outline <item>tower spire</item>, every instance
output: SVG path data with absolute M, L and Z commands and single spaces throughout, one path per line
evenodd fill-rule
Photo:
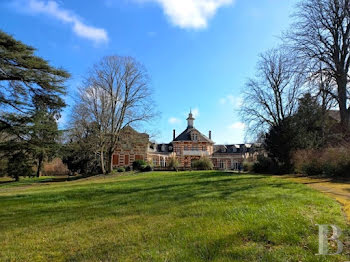
M 189 115 L 187 119 L 188 124 L 188 128 L 193 128 L 194 127 L 193 123 L 195 119 L 192 114 L 191 108 L 190 111 Z

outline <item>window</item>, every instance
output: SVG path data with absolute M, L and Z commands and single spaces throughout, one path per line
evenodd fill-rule
M 113 155 L 113 165 L 115 166 L 119 165 L 119 155 Z
M 199 140 L 198 139 L 198 135 L 196 133 L 192 133 L 191 137 L 192 135 L 192 140 L 195 141 Z
M 219 163 L 219 168 L 224 169 L 225 169 L 225 162 L 222 160 L 220 160 Z
M 160 163 L 161 167 L 166 167 L 166 162 L 164 158 L 161 158 L 160 162 L 161 161 Z
M 238 163 L 236 162 L 232 162 L 232 166 L 231 166 L 233 170 L 238 170 Z
M 153 165 L 155 166 L 159 165 L 158 164 L 156 159 L 153 159 Z

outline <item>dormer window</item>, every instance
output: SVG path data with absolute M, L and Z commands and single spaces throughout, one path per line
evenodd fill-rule
M 164 144 L 161 146 L 161 151 L 164 152 L 166 151 L 166 148 Z
M 199 140 L 198 139 L 198 135 L 196 133 L 192 133 L 191 137 L 192 135 L 192 140 L 195 141 Z

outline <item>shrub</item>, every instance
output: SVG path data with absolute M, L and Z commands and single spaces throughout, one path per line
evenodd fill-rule
M 169 164 L 168 166 L 169 168 L 175 170 L 173 171 L 177 171 L 179 166 L 180 166 L 178 159 L 174 156 L 170 158 Z
M 22 152 L 18 152 L 10 157 L 8 161 L 7 170 L 7 174 L 12 177 L 17 181 L 19 180 L 19 176 L 23 176 L 25 177 L 29 176 L 34 176 L 34 174 L 31 163 L 28 160 L 28 156 Z
M 0 177 L 5 176 L 7 175 L 7 171 L 8 159 L 3 156 L 0 156 Z
M 144 165 L 141 167 L 141 171 L 144 172 L 148 172 L 153 171 L 153 167 L 151 165 L 147 164 L 148 165 Z
M 254 163 L 252 168 L 255 173 L 276 173 L 278 169 L 277 166 L 274 161 L 270 158 L 263 155 L 259 155 L 257 158 L 257 161 Z
M 132 165 L 133 165 L 133 170 L 140 171 L 141 171 L 144 166 L 147 166 L 147 162 L 143 160 L 137 160 L 135 161 L 134 161 Z
M 297 172 L 310 176 L 322 175 L 329 177 L 342 177 L 350 175 L 350 149 L 346 147 L 340 148 L 328 148 L 316 150 L 300 150 L 295 153 L 293 158 Z
M 197 160 L 192 163 L 192 167 L 198 170 L 211 170 L 213 169 L 213 165 L 212 161 L 208 158 L 207 157 L 203 157 L 198 160 Z
M 123 167 L 119 167 L 117 170 L 117 172 L 125 172 L 125 168 Z
M 102 170 L 99 157 L 97 157 L 95 153 L 92 149 L 90 143 L 82 141 L 78 143 L 76 142 L 70 143 L 65 145 L 61 148 L 62 162 L 66 165 L 69 170 L 71 174 L 77 173 L 81 174 L 85 176 L 90 175 L 101 174 Z
M 250 172 L 251 172 L 255 169 L 253 169 L 254 165 L 254 162 L 244 161 L 243 164 L 243 171 Z
M 44 165 L 42 171 L 42 175 L 47 176 L 54 176 L 67 175 L 70 173 L 67 167 L 62 161 L 60 158 L 56 158 L 52 160 L 52 161 L 44 163 Z

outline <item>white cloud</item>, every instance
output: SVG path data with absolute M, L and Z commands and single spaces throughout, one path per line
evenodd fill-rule
M 197 108 L 195 108 L 191 110 L 192 112 L 193 117 L 195 118 L 199 117 L 200 113 L 199 114 L 199 109 Z
M 229 129 L 238 130 L 236 129 L 240 130 L 243 130 L 245 128 L 245 124 L 241 122 L 236 122 L 228 126 Z
M 240 96 L 227 95 L 226 97 L 220 99 L 219 102 L 219 103 L 223 105 L 228 104 L 232 106 L 237 109 L 241 107 L 243 102 L 243 98 Z
M 162 8 L 165 15 L 169 18 L 171 23 L 181 28 L 188 28 L 199 29 L 206 28 L 208 24 L 208 20 L 212 18 L 220 7 L 226 6 L 232 4 L 233 4 L 234 0 L 137 0 L 143 2 L 155 2 L 159 4 Z
M 19 0 L 15 0 L 15 6 L 26 12 L 33 14 L 42 14 L 50 16 L 64 23 L 70 24 L 74 33 L 79 36 L 93 41 L 96 43 L 104 42 L 108 42 L 108 35 L 105 29 L 86 25 L 81 19 L 72 12 L 59 6 L 57 2 L 52 0 L 47 1 L 41 0 L 31 0 L 27 1 Z
M 168 122 L 171 124 L 177 124 L 181 123 L 181 120 L 175 117 L 172 117 L 168 119 Z

